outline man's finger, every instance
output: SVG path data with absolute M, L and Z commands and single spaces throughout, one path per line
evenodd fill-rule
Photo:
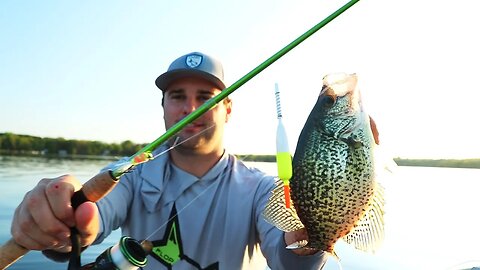
M 97 234 L 99 230 L 99 216 L 98 209 L 95 203 L 89 202 L 85 202 L 78 207 L 75 212 L 75 217 L 76 227 L 80 233 L 82 241 L 82 246 L 86 246 L 91 244 L 96 238 Z
M 71 197 L 75 191 L 75 187 L 69 181 L 68 176 L 63 176 L 65 177 L 61 177 L 59 181 L 52 181 L 46 185 L 45 190 L 46 197 L 48 200 L 51 210 L 57 219 L 62 221 L 70 227 L 75 226 L 74 211 L 71 205 Z

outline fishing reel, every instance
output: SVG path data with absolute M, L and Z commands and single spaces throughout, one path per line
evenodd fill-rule
M 134 270 L 147 265 L 147 255 L 151 252 L 152 248 L 151 242 L 145 240 L 141 242 L 127 236 L 123 236 L 117 244 L 107 249 L 97 257 L 95 261 L 80 267 L 81 270 Z

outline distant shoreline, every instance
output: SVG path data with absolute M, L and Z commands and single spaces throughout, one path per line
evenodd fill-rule
M 28 135 L 8 133 L 0 133 L 0 155 L 31 156 L 36 156 L 50 158 L 75 159 L 108 160 L 114 161 L 126 156 L 131 156 L 147 144 L 138 144 L 127 140 L 119 144 L 96 141 L 77 140 L 73 140 L 61 138 L 45 138 Z M 473 168 L 480 169 L 480 158 L 468 159 L 420 159 L 398 158 L 398 157 L 393 160 L 400 166 L 444 167 L 461 168 Z M 276 155 L 238 154 L 237 157 L 245 161 L 262 162 L 276 162 Z
M 460 168 L 465 168 L 480 169 L 480 158 L 462 159 L 412 159 L 394 158 L 394 159 L 398 166 L 410 166 L 433 167 L 439 167 Z
M 418 159 L 398 158 L 394 158 L 394 160 L 398 166 L 436 167 L 465 168 L 480 169 L 480 158 L 472 159 Z M 90 155 L 50 154 L 15 152 L 4 150 L 0 150 L 0 156 L 15 156 L 55 158 L 59 159 L 94 160 L 104 160 L 115 161 L 120 159 L 122 157 L 107 155 Z M 240 154 L 236 157 L 245 161 L 254 162 L 276 162 L 276 155 L 271 155 Z
M 39 157 L 49 159 L 55 159 L 78 160 L 104 160 L 113 161 L 118 160 L 122 157 L 117 156 L 107 155 L 92 155 L 58 154 L 48 154 L 33 152 L 13 152 L 6 150 L 4 150 L 0 149 L 0 156 L 5 156 L 28 157 Z

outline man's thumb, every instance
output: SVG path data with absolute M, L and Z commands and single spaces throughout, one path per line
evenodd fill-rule
M 75 212 L 75 219 L 76 227 L 80 234 L 82 246 L 86 246 L 91 244 L 95 240 L 99 230 L 99 216 L 98 209 L 95 203 L 90 202 L 85 202 L 78 207 Z

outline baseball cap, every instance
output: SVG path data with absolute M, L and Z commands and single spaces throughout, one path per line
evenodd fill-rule
M 224 80 L 223 67 L 219 61 L 212 57 L 203 53 L 197 52 L 192 52 L 178 58 L 171 63 L 167 71 L 159 76 L 155 81 L 156 86 L 163 91 L 165 91 L 170 83 L 174 80 L 181 78 L 192 76 L 195 76 L 203 78 L 211 82 L 222 90 L 226 87 L 223 81 Z

